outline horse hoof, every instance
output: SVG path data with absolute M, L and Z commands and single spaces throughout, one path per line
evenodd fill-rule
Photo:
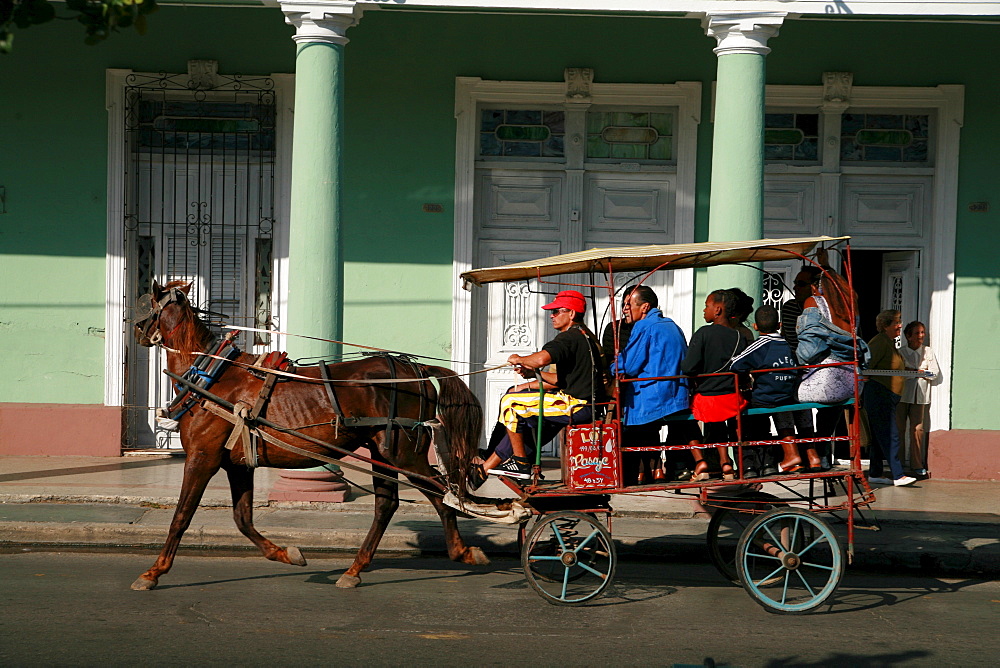
M 138 591 L 153 590 L 157 585 L 157 581 L 148 579 L 141 576 L 132 583 L 130 589 Z
M 306 566 L 307 562 L 299 549 L 293 545 L 285 549 L 286 555 L 289 565 Z
M 490 561 L 481 548 L 473 546 L 468 548 L 466 559 L 466 563 L 473 565 L 484 566 L 490 564 Z
M 346 573 L 340 577 L 336 583 L 336 587 L 341 588 L 355 588 L 362 582 L 360 577 L 348 575 Z

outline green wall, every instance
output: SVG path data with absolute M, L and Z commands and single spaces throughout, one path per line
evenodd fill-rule
M 450 355 L 455 152 L 454 77 L 477 76 L 487 79 L 560 81 L 565 67 L 594 67 L 596 82 L 704 82 L 699 145 L 696 237 L 706 239 L 711 147 L 710 98 L 715 69 L 714 43 L 694 19 L 585 18 L 478 16 L 370 11 L 349 34 L 346 52 L 346 137 L 344 186 L 345 340 L 443 357 Z M 15 54 L 0 58 L 2 149 L 0 183 L 7 191 L 7 213 L 0 216 L 0 346 L 8 373 L 0 377 L 0 401 L 98 403 L 102 401 L 105 251 L 107 114 L 104 107 L 104 68 L 181 72 L 191 58 L 217 59 L 223 72 L 294 72 L 294 46 L 279 11 L 166 7 L 152 17 L 146 37 L 123 33 L 96 47 L 84 47 L 78 26 L 61 22 L 18 32 Z M 989 213 L 969 213 L 968 202 L 989 200 L 990 186 L 998 182 L 995 84 L 1000 78 L 996 60 L 986 48 L 997 39 L 994 26 L 857 22 L 791 21 L 782 28 L 767 62 L 769 83 L 817 85 L 822 71 L 853 71 L 855 85 L 927 86 L 954 82 L 966 85 L 957 243 L 953 427 L 994 428 L 985 398 L 1000 392 L 995 372 L 1000 362 L 997 346 L 971 346 L 971 342 L 1000 334 L 1000 275 L 991 251 L 997 247 L 997 202 Z M 443 204 L 444 213 L 423 213 L 423 203 Z

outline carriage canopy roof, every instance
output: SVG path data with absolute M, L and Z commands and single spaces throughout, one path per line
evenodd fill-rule
M 687 244 L 634 246 L 630 247 L 598 248 L 567 254 L 535 259 L 499 267 L 476 269 L 460 274 L 464 282 L 478 285 L 500 281 L 522 280 L 563 274 L 597 272 L 606 273 L 610 267 L 614 272 L 627 271 L 650 271 L 658 268 L 675 269 L 788 259 L 810 254 L 817 246 L 831 247 L 851 237 L 810 237 L 727 242 L 707 242 Z

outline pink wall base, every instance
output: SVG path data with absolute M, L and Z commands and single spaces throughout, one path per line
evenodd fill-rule
M 307 469 L 305 470 L 280 470 L 280 477 L 276 480 L 268 497 L 270 501 L 300 501 L 342 503 L 349 500 L 351 495 L 349 486 L 343 479 L 343 473 L 334 473 L 324 469 Z
M 933 478 L 947 480 L 965 480 L 1000 481 L 1000 430 L 938 430 L 930 432 L 928 451 L 928 468 Z
M 21 403 L 0 403 L 0 455 L 64 455 L 117 457 L 121 455 L 121 407 L 92 405 Z

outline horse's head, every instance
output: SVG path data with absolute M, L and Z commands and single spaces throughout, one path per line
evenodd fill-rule
M 161 343 L 166 335 L 174 331 L 189 318 L 192 310 L 187 298 L 193 284 L 180 281 L 173 281 L 162 287 L 154 280 L 152 287 L 152 292 L 139 298 L 136 307 L 135 335 L 139 344 L 148 347 Z

